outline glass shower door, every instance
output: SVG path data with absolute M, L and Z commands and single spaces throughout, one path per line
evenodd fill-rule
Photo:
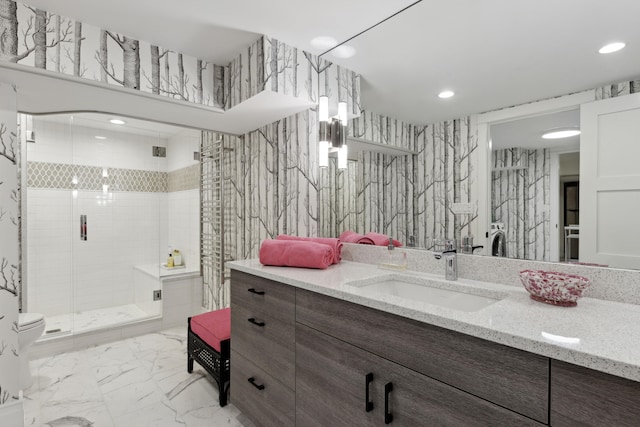
M 46 324 L 44 338 L 72 333 L 73 329 L 74 294 L 72 261 L 73 257 L 71 216 L 72 212 L 72 165 L 73 161 L 71 124 L 67 116 L 35 116 L 21 115 L 21 136 L 26 152 L 27 164 L 26 171 L 26 229 L 26 307 L 22 308 L 30 312 L 43 313 Z

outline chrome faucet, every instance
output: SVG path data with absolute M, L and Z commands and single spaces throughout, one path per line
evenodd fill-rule
M 457 251 L 455 247 L 455 242 L 451 240 L 447 240 L 445 243 L 445 249 L 441 252 L 436 252 L 434 255 L 436 259 L 440 259 L 444 258 L 445 262 L 445 279 L 453 281 L 457 280 L 458 276 L 457 267 Z

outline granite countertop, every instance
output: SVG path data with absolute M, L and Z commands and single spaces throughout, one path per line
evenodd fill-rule
M 580 298 L 576 307 L 558 307 L 531 300 L 525 288 L 463 279 L 450 283 L 451 288 L 468 287 L 474 294 L 504 297 L 499 301 L 477 311 L 465 312 L 421 302 L 383 294 L 365 294 L 358 286 L 375 282 L 386 276 L 390 278 L 398 274 L 408 275 L 418 279 L 443 279 L 442 275 L 437 275 L 410 271 L 396 272 L 380 268 L 374 265 L 345 261 L 324 270 L 262 266 L 257 259 L 229 262 L 230 268 L 304 289 L 437 326 L 456 331 L 537 354 L 630 379 L 640 382 L 640 306 L 591 298 Z

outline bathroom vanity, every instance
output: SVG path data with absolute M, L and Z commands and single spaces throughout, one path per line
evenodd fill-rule
M 345 261 L 326 270 L 264 267 L 256 260 L 232 262 L 231 297 L 232 317 L 231 402 L 257 425 L 333 426 L 338 425 L 570 425 L 578 423 L 601 425 L 624 425 L 640 418 L 640 355 L 619 339 L 635 335 L 640 324 L 640 306 L 584 298 L 575 308 L 552 307 L 530 300 L 526 292 L 518 287 L 468 281 L 447 284 L 432 275 L 409 272 L 401 275 L 370 265 Z M 376 293 L 366 290 L 371 285 L 402 280 L 459 290 L 491 300 L 481 308 L 462 306 L 458 309 L 448 296 L 435 304 L 384 293 L 378 285 Z M 622 317 L 626 317 L 625 326 L 604 332 Z

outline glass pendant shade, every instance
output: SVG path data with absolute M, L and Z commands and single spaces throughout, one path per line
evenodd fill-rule
M 329 145 L 328 141 L 319 141 L 319 167 L 324 168 L 328 167 L 328 161 Z
M 338 169 L 347 169 L 347 165 L 348 151 L 347 144 L 343 144 L 338 151 Z
M 320 96 L 319 99 L 319 121 L 328 121 L 329 116 L 328 113 L 328 102 L 329 100 L 327 96 Z

